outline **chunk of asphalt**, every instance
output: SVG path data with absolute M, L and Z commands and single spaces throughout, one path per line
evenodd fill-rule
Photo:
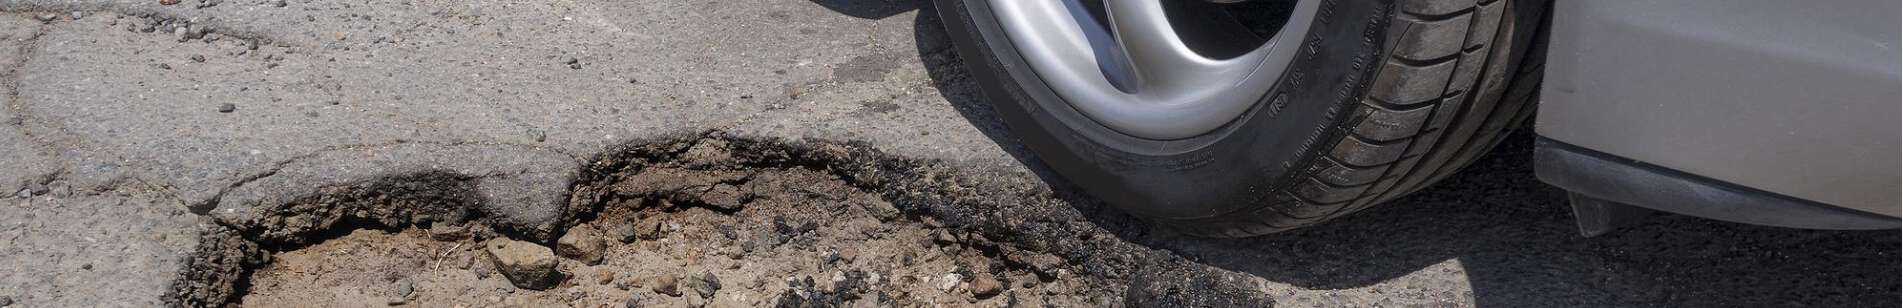
M 329 150 L 291 160 L 223 191 L 210 208 L 194 208 L 229 226 L 236 226 L 248 234 L 256 234 L 261 244 L 294 244 L 304 242 L 305 235 L 325 230 L 345 217 L 395 227 L 429 221 L 457 223 L 481 213 L 488 224 L 502 231 L 540 241 L 552 240 L 568 203 L 567 192 L 579 169 L 574 158 L 555 152 L 526 146 L 417 144 L 406 144 Z

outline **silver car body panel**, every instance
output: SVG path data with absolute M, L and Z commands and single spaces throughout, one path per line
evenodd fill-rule
M 1899 89 L 1899 0 L 1838 0 L 1828 1 L 1742 0 L 1610 1 L 1562 0 L 1555 3 L 1544 87 L 1535 129 L 1542 137 L 1657 166 L 1794 198 L 1894 217 L 1899 216 L 1899 115 L 1903 105 Z

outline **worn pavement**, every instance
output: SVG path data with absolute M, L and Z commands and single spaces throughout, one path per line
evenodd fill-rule
M 580 164 L 618 144 L 669 134 L 717 131 L 736 136 L 862 143 L 896 156 L 940 161 L 978 174 L 1030 178 L 1062 191 L 1068 184 L 1042 170 L 990 114 L 931 13 L 912 1 L 866 0 L 635 1 L 265 0 L 102 1 L 0 0 L 0 102 L 0 190 L 11 196 L 0 202 L 0 305 L 68 306 L 92 303 L 158 306 L 197 245 L 199 228 L 253 218 L 257 212 L 319 189 L 419 170 L 444 170 L 481 179 L 477 191 L 493 201 L 485 210 L 545 232 L 557 227 L 563 195 Z M 1194 239 L 1145 230 L 1121 230 L 1127 240 L 1183 256 L 1209 268 L 1252 275 L 1280 306 L 1439 304 L 1491 306 L 1898 306 L 1899 239 L 1895 231 L 1857 232 L 1807 231 L 1735 225 L 1684 217 L 1664 217 L 1597 239 L 1576 237 L 1561 194 L 1531 179 L 1524 135 L 1464 173 L 1428 191 L 1352 217 L 1290 234 L 1239 240 Z M 1116 221 L 1115 212 L 1091 212 L 1086 215 Z

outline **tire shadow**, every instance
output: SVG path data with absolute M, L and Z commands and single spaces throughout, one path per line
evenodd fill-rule
M 1411 195 L 1341 219 L 1285 233 L 1247 239 L 1211 239 L 1184 236 L 1154 229 L 1085 195 L 1041 163 L 1001 123 L 963 65 L 929 1 L 817 0 L 813 2 L 857 18 L 888 18 L 916 8 L 915 26 L 918 54 L 935 86 L 960 115 L 1026 166 L 1096 224 L 1128 241 L 1171 252 L 1194 262 L 1309 289 L 1339 289 L 1367 287 L 1405 277 L 1453 261 L 1464 277 L 1478 306 L 1755 306 L 1778 305 L 1898 307 L 1900 272 L 1903 268 L 1903 237 L 1896 231 L 1816 231 L 1754 226 L 1664 214 L 1600 237 L 1584 238 L 1577 233 L 1563 192 L 1538 182 L 1532 174 L 1532 133 L 1514 132 L 1496 150 L 1446 180 Z

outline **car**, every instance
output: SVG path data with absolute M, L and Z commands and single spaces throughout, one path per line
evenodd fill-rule
M 1317 224 L 1405 196 L 1439 181 L 1490 150 L 1512 131 L 1532 126 L 1537 178 L 1567 191 L 1582 233 L 1592 237 L 1660 211 L 1745 223 L 1811 229 L 1883 229 L 1899 227 L 1899 128 L 1898 1 L 1845 0 L 1828 5 L 1774 0 L 1718 1 L 1360 0 L 1051 0 L 1045 1 L 937 0 L 935 4 L 958 52 L 1004 123 L 1041 161 L 1084 190 L 1141 219 L 1193 235 L 1216 237 L 1258 236 Z

